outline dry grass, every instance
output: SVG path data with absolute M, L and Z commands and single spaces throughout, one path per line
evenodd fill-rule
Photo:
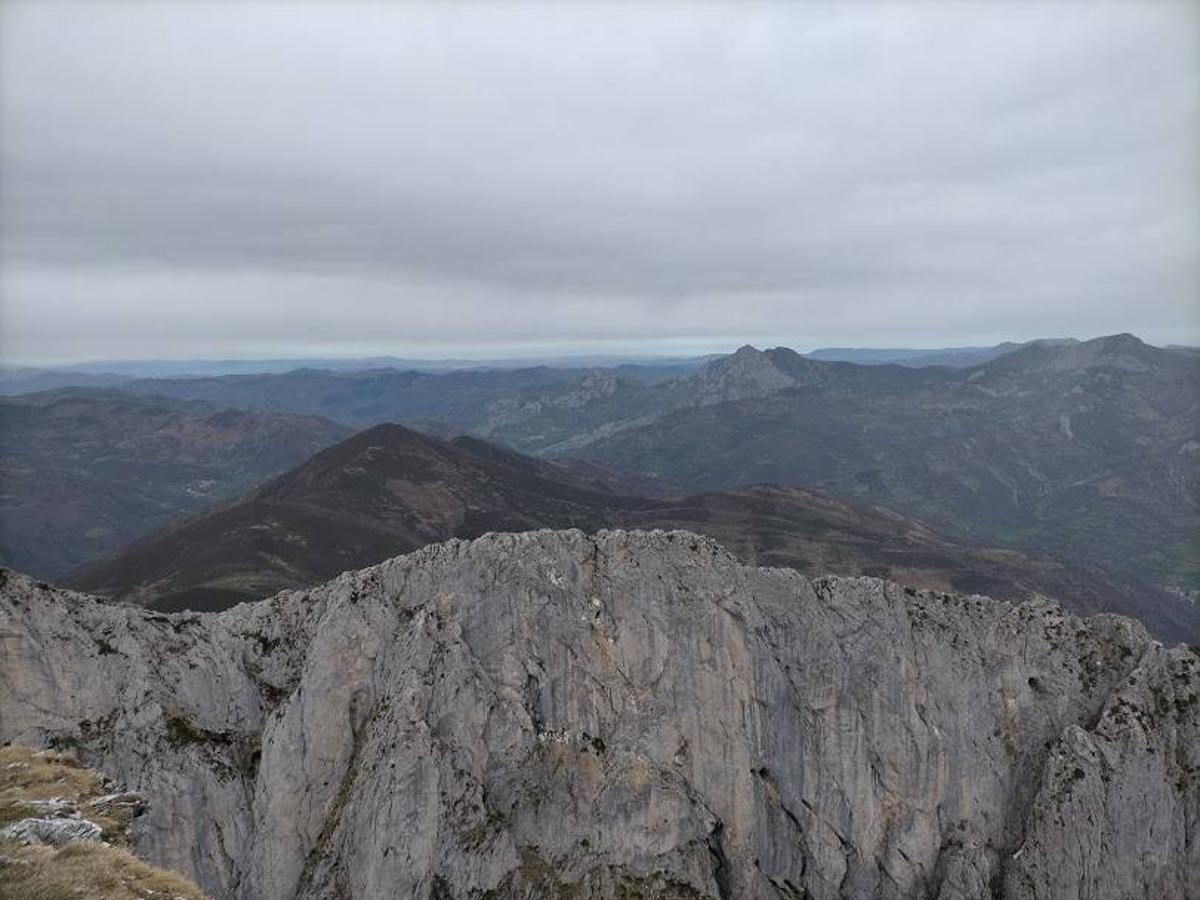
M 197 887 L 176 874 L 149 866 L 122 849 L 96 843 L 74 843 L 58 848 L 36 847 L 4 848 L 3 853 L 10 861 L 0 862 L 0 897 L 4 900 L 176 900 L 207 900 Z
M 129 818 L 110 814 L 103 814 L 90 808 L 88 802 L 108 792 L 104 780 L 92 770 L 82 767 L 72 754 L 54 751 L 36 751 L 21 747 L 0 747 L 0 827 L 35 814 L 25 801 L 61 798 L 73 801 L 82 814 L 102 828 L 105 840 L 122 842 Z
M 194 885 L 176 874 L 144 864 L 124 849 L 104 843 L 73 843 L 58 847 L 26 847 L 10 842 L 0 842 L 0 900 L 206 900 L 205 895 Z M 62 798 L 73 801 L 83 816 L 101 826 L 105 841 L 123 843 L 129 815 L 128 811 L 99 814 L 89 803 L 110 791 L 109 785 L 97 773 L 80 765 L 74 755 L 52 751 L 35 751 L 20 747 L 0 747 L 0 827 L 35 814 L 28 801 Z

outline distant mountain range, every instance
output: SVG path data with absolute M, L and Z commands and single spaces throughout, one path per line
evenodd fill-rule
M 396 425 L 380 425 L 342 441 L 234 503 L 166 529 L 72 579 L 77 588 L 160 609 L 219 609 L 288 589 L 308 587 L 348 569 L 359 568 L 449 537 L 474 538 L 486 532 L 575 527 L 591 533 L 602 528 L 683 529 L 714 537 L 748 563 L 794 568 L 808 573 L 871 574 L 923 588 L 981 593 L 1016 601 L 1037 594 L 1056 596 L 1077 612 L 1115 611 L 1140 616 L 1165 637 L 1200 640 L 1200 608 L 1132 580 L 1118 581 L 1103 573 L 1003 550 L 957 546 L 919 522 L 881 508 L 847 504 L 819 492 L 765 486 L 676 498 L 646 498 L 620 492 L 625 486 L 604 472 L 529 458 L 467 436 L 443 441 Z
M 477 370 L 510 370 L 542 367 L 567 370 L 608 369 L 650 383 L 686 376 L 727 354 L 713 354 L 685 357 L 624 354 L 576 354 L 552 356 L 526 356 L 487 358 L 319 357 L 263 358 L 259 359 L 123 360 L 87 362 L 44 367 L 0 365 L 0 395 L 12 395 L 65 387 L 108 387 L 139 379 L 222 377 L 232 375 L 284 374 L 301 370 L 349 373 L 389 370 L 435 373 Z M 839 347 L 820 348 L 801 354 L 811 359 L 829 362 L 849 362 L 861 365 L 945 366 L 960 368 L 977 365 L 1033 345 L 1067 345 L 1079 342 L 1073 338 L 1048 338 L 1022 342 L 1003 342 L 994 345 L 935 348 L 873 348 Z M 1172 343 L 1162 349 L 1191 354 L 1200 353 L 1200 348 Z
M 0 366 L 0 395 L 17 395 L 69 387 L 105 388 L 122 386 L 136 380 L 219 378 L 227 376 L 285 375 L 307 370 L 331 373 L 415 372 L 438 374 L 467 371 L 479 373 L 536 368 L 560 369 L 577 376 L 586 369 L 606 369 L 614 374 L 649 384 L 686 377 L 723 354 L 690 357 L 668 357 L 594 354 L 584 355 L 483 359 L 452 358 L 436 359 L 413 359 L 385 356 L 365 358 L 298 358 L 233 360 L 114 360 L 45 367 Z M 895 363 L 912 367 L 931 365 L 965 366 L 981 363 L 1029 344 L 1004 343 L 989 347 L 944 348 L 939 350 L 919 349 L 825 348 L 806 354 L 809 358 L 872 365 Z M 1070 343 L 1071 339 L 1042 341 L 1046 343 Z
M 165 393 L 229 406 L 323 416 L 358 428 L 389 420 L 412 425 L 434 422 L 539 456 L 574 456 L 661 481 L 661 492 L 722 490 L 756 482 L 822 488 L 838 495 L 878 503 L 930 522 L 957 538 L 1052 554 L 1076 561 L 1114 566 L 1161 585 L 1200 588 L 1197 476 L 1200 442 L 1200 368 L 1194 355 L 1150 347 L 1129 334 L 1076 343 L 1037 342 L 981 365 L 962 368 L 855 364 L 814 360 L 783 348 L 761 351 L 748 346 L 685 377 L 650 384 L 613 370 L 538 369 L 437 374 L 384 371 L 361 373 L 296 372 L 278 375 L 131 382 L 125 390 Z
M 0 561 L 43 578 L 59 578 L 86 562 L 108 555 L 164 525 L 240 493 L 347 435 L 349 429 L 320 418 L 222 408 L 201 402 L 72 389 L 0 400 Z
M 99 386 L 136 378 L 211 377 L 230 375 L 278 374 L 304 369 L 349 372 L 389 369 L 426 372 L 443 372 L 477 369 L 514 369 L 543 367 L 573 369 L 592 368 L 669 369 L 677 375 L 692 371 L 726 354 L 686 356 L 602 353 L 580 353 L 572 354 L 469 358 L 465 357 L 419 358 L 388 356 L 358 357 L 293 357 L 249 359 L 131 360 L 106 360 L 46 366 L 0 366 L 0 393 L 12 393 L 10 386 L 41 378 L 58 382 L 38 389 L 66 386 Z M 851 362 L 864 365 L 898 364 L 913 367 L 936 365 L 961 367 L 979 364 L 1035 344 L 1058 345 L 1077 343 L 1075 338 L 1045 338 L 1022 342 L 1007 341 L 987 346 L 963 346 L 936 348 L 880 348 L 838 347 L 820 348 L 802 354 L 821 361 Z M 1165 349 L 1192 350 L 1196 348 L 1172 344 Z
M 869 367 L 811 361 L 786 350 L 744 351 L 703 371 L 710 382 L 729 370 L 746 389 L 741 399 L 677 407 L 646 422 L 594 430 L 569 448 L 575 456 L 697 489 L 721 489 L 753 482 L 799 484 L 885 505 L 932 523 L 958 539 L 983 541 L 1121 569 L 1160 584 L 1194 588 L 1200 584 L 1200 368 L 1190 356 L 1152 348 L 1128 334 L 1071 345 L 1033 346 L 970 369 Z
M 1061 346 L 1077 343 L 1073 338 L 1043 339 L 1021 343 L 1005 342 L 990 346 L 929 349 L 897 348 L 822 348 L 803 354 L 809 358 L 825 361 L 850 362 L 865 365 L 897 364 L 910 367 L 937 366 L 948 366 L 958 368 L 980 365 L 1007 354 L 1035 345 Z
M 1195 591 L 1200 585 L 1200 361 L 1194 353 L 1154 348 L 1127 334 L 1084 342 L 1035 342 L 981 364 L 961 367 L 827 362 L 787 350 L 746 347 L 683 375 L 640 377 L 629 368 L 476 370 L 439 373 L 383 369 L 357 372 L 303 371 L 205 378 L 133 379 L 97 395 L 162 408 L 190 420 L 233 407 L 253 414 L 246 421 L 316 429 L 266 464 L 218 477 L 190 471 L 199 457 L 171 472 L 170 451 L 155 456 L 153 416 L 118 443 L 126 467 L 110 465 L 108 452 L 79 450 L 109 414 L 77 408 L 63 419 L 25 412 L 25 437 L 6 427 L 12 458 L 39 458 L 44 478 L 6 476 L 4 507 L 5 539 L 24 548 L 10 563 L 45 575 L 61 573 L 69 560 L 98 560 L 133 538 L 245 491 L 355 430 L 393 421 L 445 438 L 464 433 L 559 465 L 554 470 L 593 481 L 595 465 L 616 494 L 641 498 L 737 492 L 752 484 L 817 490 L 854 508 L 880 506 L 937 530 L 941 540 L 963 547 L 999 547 L 1106 571 L 1105 582 Z M 86 512 L 99 523 L 56 526 L 85 493 L 99 504 Z M 540 507 L 528 524 L 576 525 L 558 506 L 552 515 Z M 210 480 L 222 487 L 193 502 L 186 486 Z M 91 480 L 58 487 L 60 471 L 86 472 Z M 461 532 L 443 528 L 411 535 L 411 544 Z M 152 486 L 153 502 L 125 503 L 131 482 L 138 497 Z M 26 407 L 43 404 L 29 398 L 5 403 Z M 65 549 L 50 554 L 47 533 Z M 513 499 L 499 495 L 493 513 Z M 623 524 L 606 509 L 604 522 Z M 736 543 L 736 531 L 717 537 Z M 330 571 L 317 566 L 303 578 Z
M 125 377 L 112 374 L 79 372 L 66 370 L 23 368 L 0 368 L 0 396 L 14 396 L 67 388 L 107 388 L 117 386 L 129 380 Z
M 505 370 L 542 367 L 568 369 L 605 367 L 625 371 L 633 377 L 655 379 L 686 375 L 723 354 L 713 354 L 691 357 L 600 354 L 579 354 L 568 356 L 556 356 L 482 359 L 455 358 L 427 359 L 384 356 L 364 358 L 327 358 L 323 357 L 231 360 L 114 360 L 41 367 L 27 366 L 0 366 L 0 394 L 10 395 L 70 386 L 83 387 L 106 387 L 141 378 L 184 378 L 285 373 L 303 369 L 336 372 L 359 372 L 386 369 L 422 372 L 446 372 L 468 370 Z

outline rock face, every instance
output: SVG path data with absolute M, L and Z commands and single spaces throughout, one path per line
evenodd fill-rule
M 438 544 L 328 583 L 216 614 L 168 615 L 108 606 L 10 574 L 0 592 L 0 741 L 68 745 L 146 797 L 151 807 L 135 824 L 136 847 L 154 862 L 188 872 L 217 898 L 433 897 L 1066 898 L 1200 897 L 1200 656 L 1185 648 L 1164 649 L 1133 621 L 1110 616 L 1077 620 L 1050 603 L 1009 603 L 908 590 L 874 578 L 807 578 L 791 570 L 746 568 L 709 540 L 685 533 L 541 531 Z

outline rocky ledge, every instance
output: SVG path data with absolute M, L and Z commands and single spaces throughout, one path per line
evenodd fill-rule
M 68 748 L 148 799 L 150 806 L 133 824 L 133 844 L 150 861 L 187 873 L 215 898 L 452 897 L 973 898 L 1200 897 L 1200 658 L 1194 649 L 1159 645 L 1135 622 L 1114 616 L 1074 619 L 1049 602 L 1016 604 L 908 589 L 872 578 L 807 578 L 791 570 L 745 568 L 712 541 L 685 533 L 543 531 L 435 545 L 322 585 L 211 615 L 166 615 L 106 605 L 8 572 L 0 589 L 0 741 Z

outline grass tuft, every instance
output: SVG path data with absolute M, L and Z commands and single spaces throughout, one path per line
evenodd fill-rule
M 167 900 L 207 900 L 197 887 L 177 874 L 150 866 L 131 855 L 125 848 L 107 843 L 76 842 L 57 847 L 23 846 L 17 843 L 0 841 L 0 896 L 5 900 Z M 128 809 L 115 808 L 102 813 L 91 806 L 94 800 L 112 791 L 111 784 L 95 772 L 80 765 L 74 754 L 52 750 L 36 751 L 21 747 L 0 747 L 0 827 L 36 814 L 30 802 L 60 798 L 71 801 L 83 817 L 100 825 L 105 842 L 123 843 L 132 812 Z
M 5 847 L 0 865 L 0 882 L 4 885 L 3 896 L 8 900 L 143 900 L 154 897 L 166 900 L 206 900 L 206 896 L 193 884 L 174 873 L 152 867 L 134 857 L 126 850 L 99 843 L 71 843 L 58 848 L 42 847 Z

